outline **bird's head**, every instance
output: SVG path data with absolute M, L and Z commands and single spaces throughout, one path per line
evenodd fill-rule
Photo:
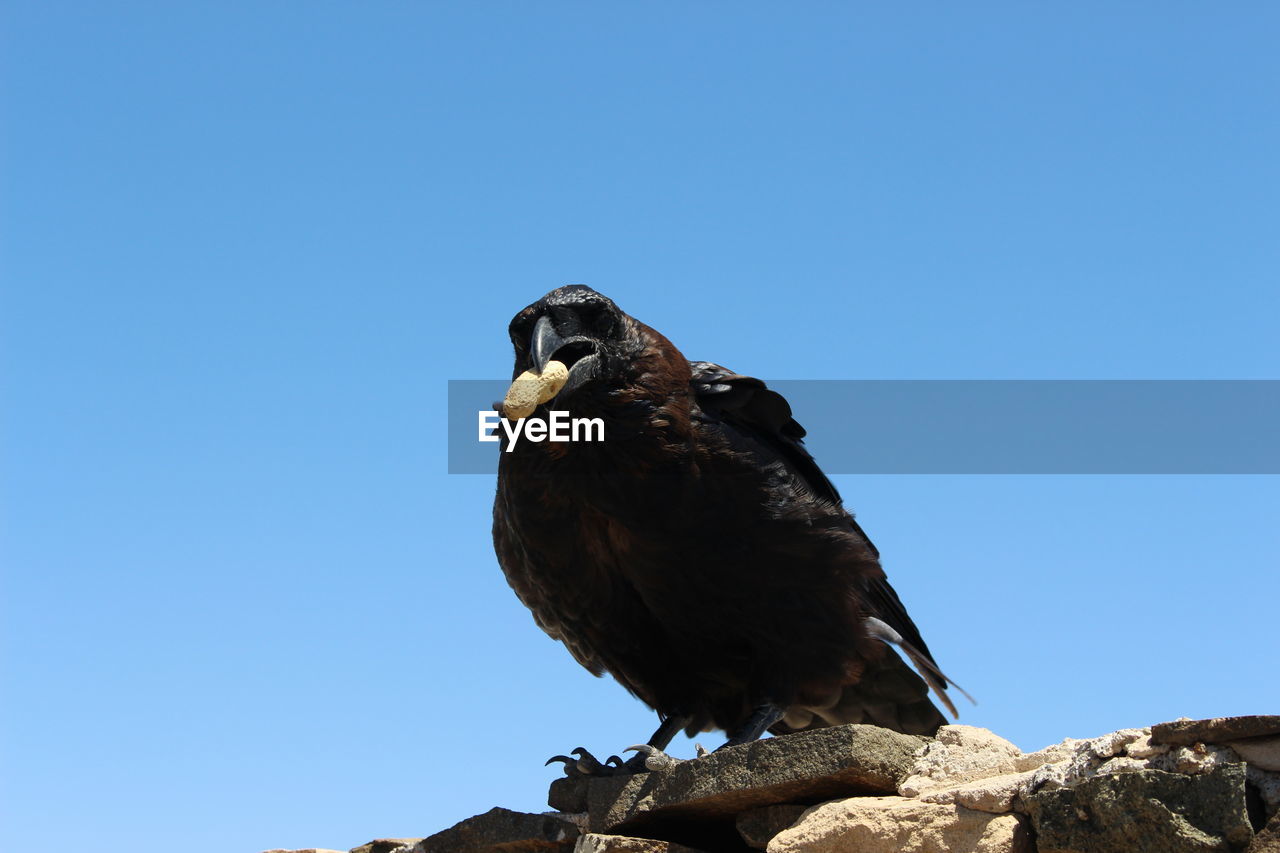
M 557 288 L 517 313 L 510 323 L 509 333 L 515 352 L 513 379 L 527 372 L 541 375 L 552 361 L 561 363 L 569 370 L 567 379 L 554 398 L 562 401 L 584 388 L 623 376 L 644 344 L 637 334 L 638 322 L 620 310 L 612 300 L 585 285 L 575 284 Z

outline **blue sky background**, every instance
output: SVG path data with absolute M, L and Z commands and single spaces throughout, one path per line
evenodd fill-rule
M 583 744 L 603 755 L 648 736 L 653 716 L 610 681 L 593 679 L 539 631 L 503 581 L 488 540 L 492 478 L 445 474 L 445 380 L 508 375 L 510 314 L 560 283 L 589 282 L 695 356 L 768 378 L 1277 378 L 1280 16 L 1273 4 L 1046 4 L 60 3 L 4 4 L 2 184 L 2 719 L 0 847 L 152 851 L 256 851 L 271 847 L 350 847 L 376 836 L 425 835 L 492 806 L 542 809 L 552 754 Z M 1280 711 L 1275 635 L 1278 480 L 1259 476 L 843 476 L 836 479 L 944 668 L 980 699 L 961 721 L 990 727 L 1025 748 L 1178 717 Z M 820 450 L 842 427 L 798 414 Z

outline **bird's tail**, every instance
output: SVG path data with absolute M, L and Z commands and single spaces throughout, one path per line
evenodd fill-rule
M 777 735 L 851 723 L 873 724 L 905 733 L 932 736 L 947 720 L 928 696 L 931 688 L 953 717 L 959 716 L 946 691 L 948 687 L 954 688 L 972 702 L 972 697 L 940 671 L 928 656 L 918 651 L 879 619 L 867 619 L 871 634 L 901 650 L 915 665 L 918 673 L 898 654 L 887 654 L 868 662 L 858 681 L 839 690 L 822 703 L 799 705 L 788 708 L 782 720 L 769 730 Z

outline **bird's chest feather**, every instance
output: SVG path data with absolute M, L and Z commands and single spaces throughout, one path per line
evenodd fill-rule
M 559 448 L 527 447 L 504 456 L 500 492 L 511 497 L 505 517 L 525 554 L 529 579 L 554 606 L 618 615 L 640 606 L 665 624 L 680 624 L 706 616 L 698 609 L 733 596 L 736 610 L 750 609 L 799 566 L 812 564 L 822 536 L 815 529 L 843 514 L 831 506 L 823 507 L 798 495 L 783 465 L 762 465 L 742 450 L 704 439 L 678 418 L 647 416 L 642 427 L 617 432 L 605 445 Z

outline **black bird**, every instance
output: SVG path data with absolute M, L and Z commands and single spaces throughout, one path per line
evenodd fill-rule
M 709 362 L 689 362 L 664 336 L 620 310 L 609 298 L 581 284 L 555 289 L 517 314 L 508 328 L 515 351 L 514 379 L 530 369 L 539 374 L 552 359 L 568 366 L 568 380 L 553 399 L 537 408 L 535 417 L 553 408 L 604 421 L 603 442 L 520 441 L 500 458 L 493 531 L 496 554 L 511 586 L 545 632 L 563 643 L 578 662 L 598 677 L 606 672 L 660 715 L 662 724 L 644 748 L 653 767 L 676 732 L 725 730 L 728 746 L 753 741 L 767 730 L 779 734 L 860 721 L 914 734 L 933 734 L 946 720 L 928 698 L 929 686 L 954 716 L 944 688 L 948 684 L 881 567 L 878 553 L 802 443 L 805 430 L 792 418 L 789 403 L 761 381 Z M 583 749 L 579 769 L 602 770 Z M 921 671 L 918 676 L 888 645 L 899 647 Z

